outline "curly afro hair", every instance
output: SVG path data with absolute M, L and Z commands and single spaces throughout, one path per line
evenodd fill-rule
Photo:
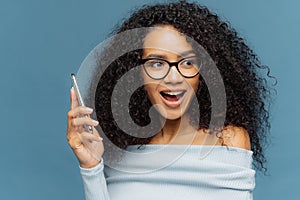
M 131 29 L 147 27 L 153 27 L 159 25 L 170 25 L 176 28 L 180 32 L 188 36 L 201 45 L 209 54 L 215 63 L 223 79 L 226 95 L 227 108 L 224 126 L 232 125 L 244 128 L 249 133 L 254 162 L 254 167 L 259 170 L 266 170 L 265 163 L 266 161 L 264 151 L 270 129 L 269 117 L 270 91 L 266 78 L 261 74 L 261 70 L 267 70 L 267 76 L 270 78 L 268 66 L 261 65 L 257 56 L 246 44 L 244 39 L 240 37 L 234 29 L 230 27 L 228 23 L 221 21 L 220 17 L 212 12 L 206 7 L 184 1 L 178 1 L 164 4 L 146 5 L 131 14 L 131 16 L 115 29 L 111 34 L 117 34 Z M 95 102 L 96 113 L 102 129 L 107 138 L 115 145 L 123 149 L 130 145 L 138 144 L 143 145 L 149 143 L 152 137 L 147 137 L 147 133 L 140 133 L 141 137 L 135 137 L 127 134 L 119 128 L 113 116 L 111 108 L 111 99 L 114 88 L 120 78 L 127 72 L 139 64 L 142 54 L 142 50 L 135 50 L 130 52 L 126 52 L 111 63 L 107 62 L 109 56 L 114 56 L 113 49 L 117 48 L 121 49 L 134 39 L 136 43 L 142 42 L 147 32 L 143 35 L 138 35 L 122 41 L 115 40 L 105 49 L 103 54 L 99 57 L 98 68 L 108 64 L 109 66 L 104 72 L 97 86 L 95 97 Z M 150 102 L 143 87 L 141 87 L 134 92 L 130 100 L 129 107 L 130 115 L 135 123 L 141 126 L 146 126 L 151 122 L 149 115 Z M 198 128 L 208 129 L 211 116 L 211 102 L 208 88 L 200 74 L 200 83 L 196 94 L 199 105 L 201 116 L 199 121 Z

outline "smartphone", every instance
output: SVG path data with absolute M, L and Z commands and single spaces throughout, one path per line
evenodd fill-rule
M 81 106 L 85 106 L 80 92 L 79 89 L 76 79 L 75 74 L 72 73 L 71 76 L 73 87 L 76 93 L 79 105 Z M 88 125 L 83 125 L 84 128 L 88 130 L 88 132 L 93 133 L 93 130 L 92 126 Z M 88 117 L 88 115 L 84 114 L 83 117 Z

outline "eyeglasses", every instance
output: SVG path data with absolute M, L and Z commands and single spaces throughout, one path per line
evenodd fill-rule
M 153 79 L 157 80 L 165 78 L 168 74 L 172 66 L 175 66 L 178 71 L 183 77 L 187 78 L 191 78 L 195 76 L 199 73 L 200 64 L 199 60 L 196 56 L 192 56 L 190 57 L 184 58 L 176 62 L 170 62 L 166 60 L 159 58 L 146 58 L 141 60 L 142 63 L 145 71 L 147 75 Z

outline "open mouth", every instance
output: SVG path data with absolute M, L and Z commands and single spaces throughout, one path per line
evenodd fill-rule
M 178 101 L 183 97 L 186 92 L 187 91 L 182 90 L 180 91 L 161 91 L 160 93 L 163 98 L 168 101 L 174 102 Z

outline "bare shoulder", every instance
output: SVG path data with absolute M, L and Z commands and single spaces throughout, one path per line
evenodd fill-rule
M 222 130 L 222 134 L 221 134 L 223 141 L 224 144 L 228 146 L 236 147 L 241 148 L 248 150 L 251 150 L 251 146 L 249 134 L 248 133 L 244 128 L 236 126 L 230 125 L 228 126 L 227 126 Z

